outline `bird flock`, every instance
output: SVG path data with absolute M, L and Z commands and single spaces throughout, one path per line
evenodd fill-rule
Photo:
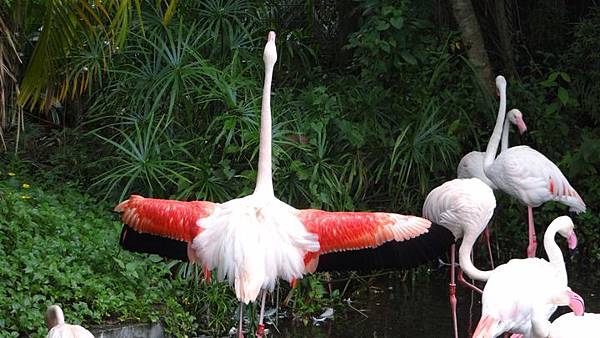
M 383 212 L 333 212 L 311 209 L 297 209 L 279 200 L 273 190 L 271 140 L 271 83 L 277 56 L 274 32 L 269 32 L 263 55 L 265 73 L 260 120 L 260 138 L 256 185 L 253 194 L 221 203 L 206 201 L 182 201 L 155 199 L 133 195 L 114 208 L 121 214 L 124 225 L 120 240 L 121 246 L 129 251 L 159 254 L 163 256 L 188 261 L 203 267 L 207 280 L 215 271 L 217 280 L 226 280 L 231 284 L 240 303 L 238 336 L 243 337 L 243 306 L 260 298 L 261 306 L 256 337 L 265 336 L 264 313 L 265 299 L 280 278 L 293 285 L 306 274 L 321 271 L 413 267 L 438 257 L 448 250 L 450 257 L 450 277 L 449 294 L 454 332 L 454 337 L 458 338 L 456 311 L 456 267 L 460 266 L 457 280 L 482 294 L 482 316 L 472 336 L 480 338 L 496 337 L 508 332 L 514 337 L 537 338 L 596 337 L 600 331 L 600 315 L 584 312 L 584 300 L 569 287 L 563 255 L 555 241 L 556 233 L 566 239 L 570 250 L 578 245 L 573 222 L 568 216 L 557 217 L 546 229 L 543 242 L 548 259 L 535 258 L 537 245 L 532 209 L 548 201 L 559 201 L 577 213 L 586 211 L 585 203 L 555 164 L 539 152 L 527 146 L 508 147 L 508 135 L 511 123 L 522 133 L 527 130 L 522 113 L 516 108 L 506 113 L 506 80 L 500 75 L 496 79 L 500 102 L 496 123 L 485 152 L 471 152 L 462 158 L 457 171 L 458 177 L 435 188 L 427 195 L 422 211 L 422 217 Z M 480 234 L 484 233 L 496 207 L 495 190 L 501 190 L 527 206 L 529 239 L 526 259 L 514 259 L 491 270 L 483 271 L 475 267 L 471 259 L 472 249 Z M 573 311 L 550 323 L 549 318 L 559 306 L 569 306 Z M 462 271 L 471 279 L 486 282 L 483 291 L 465 280 Z M 456 265 L 455 243 L 461 239 Z M 59 325 L 65 325 L 61 310 Z

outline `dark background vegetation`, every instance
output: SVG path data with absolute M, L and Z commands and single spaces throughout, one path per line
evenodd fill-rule
M 197 289 L 194 272 L 167 262 L 152 262 L 117 250 L 118 222 L 110 210 L 117 202 L 132 193 L 163 198 L 204 199 L 220 202 L 250 193 L 254 185 L 263 71 L 262 50 L 268 30 L 276 30 L 279 56 L 273 86 L 275 195 L 294 206 L 338 210 L 382 210 L 418 215 L 428 190 L 454 177 L 459 158 L 471 150 L 484 150 L 493 126 L 498 105 L 493 91 L 493 75 L 502 74 L 508 78 L 508 108 L 520 108 L 530 130 L 526 137 L 513 136 L 511 144 L 525 143 L 540 151 L 557 164 L 588 204 L 588 213 L 573 217 L 581 243 L 577 263 L 597 266 L 600 256 L 597 206 L 600 201 L 600 10 L 595 1 L 413 1 L 371 0 L 349 1 L 244 1 L 224 0 L 136 1 L 2 0 L 0 10 L 0 258 L 0 332 L 16 336 L 34 332 L 43 333 L 41 314 L 49 302 L 61 302 L 69 318 L 94 322 L 155 319 L 169 312 L 166 322 L 175 335 L 200 329 L 212 333 L 227 330 L 233 299 L 220 296 L 228 289 L 218 284 Z M 492 231 L 499 262 L 524 255 L 526 243 L 526 208 L 500 192 Z M 323 291 L 319 276 L 310 279 L 291 306 L 301 314 L 321 310 Z M 567 212 L 567 208 L 554 202 L 536 209 L 538 237 L 553 218 Z M 70 264 L 85 268 L 67 269 Z

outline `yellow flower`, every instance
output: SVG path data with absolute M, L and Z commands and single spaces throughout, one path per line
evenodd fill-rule
M 30 185 L 26 183 L 23 183 L 22 186 L 23 188 L 28 189 L 30 188 Z
M 21 199 L 30 199 L 31 197 L 32 196 L 25 195 L 21 195 Z
M 12 172 L 8 172 L 8 175 L 11 176 L 16 176 L 16 174 Z

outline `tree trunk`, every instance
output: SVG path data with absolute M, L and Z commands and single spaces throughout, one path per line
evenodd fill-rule
M 491 65 L 488 56 L 480 28 L 472 5 L 471 0 L 451 0 L 454 16 L 457 22 L 464 42 L 467 49 L 467 55 L 469 60 L 476 69 L 478 79 L 483 87 L 487 89 L 490 94 L 495 92 Z
M 495 14 L 496 12 L 495 20 L 500 42 L 500 53 L 506 72 L 513 78 L 518 76 L 514 59 L 512 41 L 512 35 L 508 23 L 506 15 L 505 0 L 495 0 Z

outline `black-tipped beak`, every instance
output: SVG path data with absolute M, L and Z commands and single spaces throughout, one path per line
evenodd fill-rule
M 578 249 L 576 248 L 574 249 L 569 249 L 569 259 L 572 261 L 576 256 L 578 252 Z

